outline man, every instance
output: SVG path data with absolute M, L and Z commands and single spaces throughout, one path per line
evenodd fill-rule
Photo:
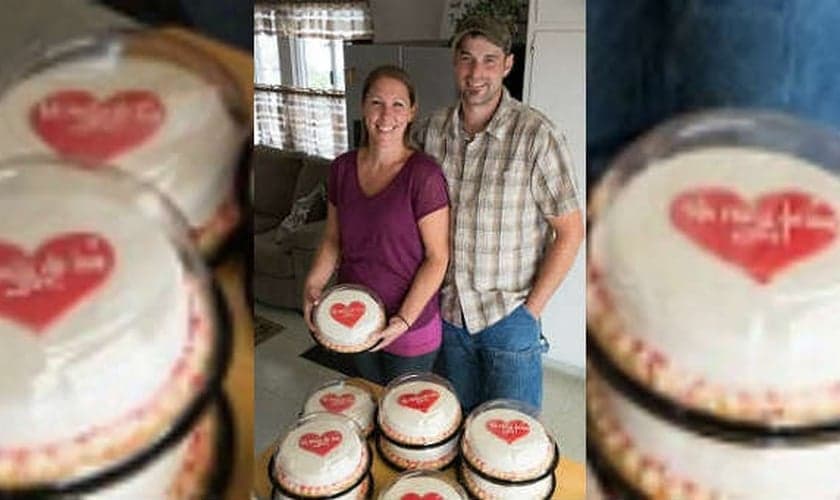
M 444 338 L 441 352 L 449 380 L 453 383 L 463 406 L 468 410 L 487 399 L 512 398 L 542 407 L 542 354 L 547 349 L 538 320 L 547 302 L 566 276 L 583 238 L 583 224 L 566 145 L 554 135 L 552 124 L 542 114 L 511 98 L 502 81 L 512 68 L 511 34 L 502 22 L 486 17 L 472 17 L 462 22 L 453 41 L 454 72 L 460 95 L 458 104 L 436 112 L 417 126 L 413 136 L 420 147 L 439 161 L 447 178 L 452 208 L 450 265 L 441 292 Z M 583 332 L 565 332 L 570 335 L 583 335 Z

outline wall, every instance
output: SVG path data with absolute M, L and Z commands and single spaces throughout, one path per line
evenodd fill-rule
M 379 43 L 406 41 L 435 41 L 440 40 L 441 24 L 446 0 L 370 0 L 371 10 L 374 26 L 374 42 Z

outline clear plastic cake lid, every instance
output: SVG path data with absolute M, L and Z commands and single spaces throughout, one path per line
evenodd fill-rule
M 385 389 L 379 401 L 378 417 L 379 429 L 389 440 L 402 445 L 420 445 L 427 446 L 440 444 L 455 435 L 460 427 L 462 420 L 461 407 L 453 387 L 446 379 L 431 373 L 409 373 L 394 379 Z
M 301 412 L 302 416 L 317 412 L 325 412 L 345 415 L 353 419 L 366 436 L 373 430 L 374 416 L 376 409 L 376 401 L 370 390 L 363 383 L 351 379 L 343 378 L 329 381 L 319 386 L 311 392 L 306 401 Z
M 0 157 L 38 153 L 71 158 L 97 168 L 115 167 L 153 183 L 179 207 L 195 231 L 219 226 L 225 215 L 226 202 L 232 199 L 235 168 L 250 127 L 237 83 L 208 53 L 182 39 L 156 30 L 126 30 L 93 33 L 44 48 L 40 47 L 23 53 L 0 78 Z
M 183 436 L 204 407 L 209 393 L 218 386 L 226 360 L 227 324 L 217 314 L 217 303 L 208 274 L 188 236 L 184 219 L 154 190 L 115 170 L 92 170 L 47 158 L 7 159 L 0 166 L 0 232 L 0 495 L 10 490 L 44 493 L 86 491 L 133 471 Z
M 364 479 L 370 468 L 372 456 L 359 426 L 350 418 L 340 414 L 324 413 L 313 413 L 299 419 L 284 433 L 277 448 L 270 461 L 268 473 L 273 486 L 287 497 L 318 497 L 337 496 L 358 486 Z
M 840 273 L 840 133 L 779 114 L 724 110 L 685 116 L 658 127 L 618 155 L 593 194 L 590 207 L 591 221 L 588 268 L 588 325 L 596 352 L 651 395 L 716 420 L 762 429 L 788 429 L 823 425 L 840 420 Z
M 312 319 L 316 329 L 312 333 L 315 340 L 328 349 L 339 352 L 350 353 L 361 352 L 373 347 L 376 342 L 375 334 L 381 331 L 386 326 L 386 314 L 384 305 L 375 292 L 364 286 L 353 284 L 342 284 L 331 287 L 324 291 L 318 303 L 312 310 Z
M 539 480 L 552 473 L 559 458 L 559 448 L 542 422 L 537 409 L 523 402 L 507 399 L 497 399 L 482 404 L 475 408 L 465 420 L 463 434 L 461 440 L 461 448 L 463 459 L 473 472 L 494 482 L 505 481 L 516 483 Z
M 462 487 L 443 473 L 434 471 L 412 471 L 400 474 L 386 485 L 379 494 L 377 500 L 465 500 L 469 498 Z

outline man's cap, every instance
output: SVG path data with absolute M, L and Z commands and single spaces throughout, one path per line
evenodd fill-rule
M 451 47 L 456 49 L 465 35 L 472 34 L 479 34 L 485 37 L 492 43 L 502 49 L 505 54 L 509 54 L 511 50 L 512 38 L 509 28 L 503 21 L 487 16 L 470 16 L 459 21 L 456 27 L 456 34 L 453 38 Z

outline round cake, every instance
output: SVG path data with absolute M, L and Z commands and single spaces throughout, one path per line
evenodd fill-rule
M 387 438 L 397 444 L 412 445 L 438 445 L 451 438 L 459 429 L 462 419 L 461 407 L 453 389 L 447 380 L 430 373 L 412 373 L 395 378 L 386 388 L 380 400 L 378 416 L 379 429 Z
M 0 365 L 4 366 L 0 386 L 0 491 L 90 481 L 149 448 L 165 436 L 173 436 L 180 421 L 218 381 L 216 348 L 219 332 L 206 273 L 187 239 L 185 226 L 151 190 L 116 172 L 96 173 L 47 160 L 11 161 L 0 165 L 0 210 L 15 216 L 0 219 Z
M 313 311 L 313 322 L 316 327 L 313 335 L 320 344 L 334 351 L 346 353 L 362 352 L 373 346 L 376 341 L 373 335 L 379 332 L 385 327 L 386 321 L 385 309 L 380 299 L 370 290 L 361 286 L 344 284 L 335 286 L 325 291 Z
M 400 470 L 435 470 L 444 468 L 453 462 L 458 453 L 458 434 L 454 435 L 441 444 L 418 447 L 408 447 L 398 444 L 387 438 L 384 434 L 380 434 L 377 438 L 378 451 L 382 457 L 389 465 Z
M 314 413 L 300 419 L 283 438 L 273 458 L 271 476 L 272 483 L 282 492 L 287 492 L 293 495 L 311 497 L 321 497 L 345 494 L 358 487 L 369 470 L 371 463 L 371 457 L 366 443 L 358 427 L 353 420 L 342 415 L 327 413 Z
M 837 465 L 840 461 L 840 440 L 804 440 L 797 444 L 784 444 L 778 441 L 746 443 L 728 442 L 675 426 L 659 418 L 611 387 L 593 370 L 589 370 L 587 377 L 588 430 L 598 447 L 616 472 L 648 498 L 679 498 L 689 500 L 720 498 L 751 498 L 773 500 L 804 498 L 817 500 L 838 498 L 840 488 L 836 482 Z
M 535 481 L 523 484 L 509 483 L 491 480 L 476 473 L 466 462 L 462 462 L 459 472 L 463 481 L 473 498 L 484 500 L 546 500 L 552 497 L 555 486 L 555 478 L 553 474 L 549 474 Z M 591 479 L 587 477 L 587 483 Z
M 695 144 L 704 133 L 713 138 L 726 126 L 761 125 L 744 117 L 703 117 L 672 130 L 670 135 L 657 134 L 619 159 L 594 196 L 588 265 L 588 323 L 596 344 L 630 377 L 681 405 L 728 420 L 747 421 L 771 427 L 804 425 L 840 419 L 840 313 L 840 237 L 840 174 L 821 167 L 816 160 L 752 145 Z M 770 130 L 801 151 L 820 151 L 818 138 L 792 124 Z M 669 140 L 678 141 L 681 133 L 695 142 L 660 153 L 654 149 Z M 840 154 L 823 159 L 836 169 Z M 808 146 L 795 146 L 798 139 Z
M 151 183 L 172 199 L 186 217 L 203 248 L 213 248 L 237 224 L 239 216 L 233 185 L 235 169 L 246 134 L 241 117 L 234 116 L 230 95 L 235 86 L 205 53 L 163 35 L 138 32 L 105 35 L 68 42 L 66 47 L 53 48 L 0 93 L 0 157 L 28 154 L 52 154 L 77 159 L 95 168 L 116 167 Z
M 366 438 L 374 430 L 374 415 L 376 408 L 376 403 L 371 392 L 361 384 L 346 380 L 335 380 L 322 385 L 308 397 L 303 409 L 303 415 L 318 412 L 326 412 L 340 414 L 352 418 L 358 425 Z
M 372 477 L 369 473 L 362 482 L 357 486 L 346 493 L 330 497 L 331 500 L 361 500 L 369 498 L 371 493 L 373 490 L 373 482 Z M 272 490 L 272 500 L 294 500 L 293 498 L 285 495 L 276 488 Z
M 542 424 L 536 417 L 537 411 L 520 402 L 501 399 L 485 403 L 476 408 L 466 420 L 461 443 L 461 450 L 464 459 L 471 468 L 491 478 L 512 482 L 530 481 L 552 473 L 552 467 L 558 457 L 555 443 Z
M 465 491 L 458 485 L 439 472 L 421 471 L 414 471 L 404 473 L 398 476 L 382 490 L 377 500 L 464 500 L 468 498 Z

